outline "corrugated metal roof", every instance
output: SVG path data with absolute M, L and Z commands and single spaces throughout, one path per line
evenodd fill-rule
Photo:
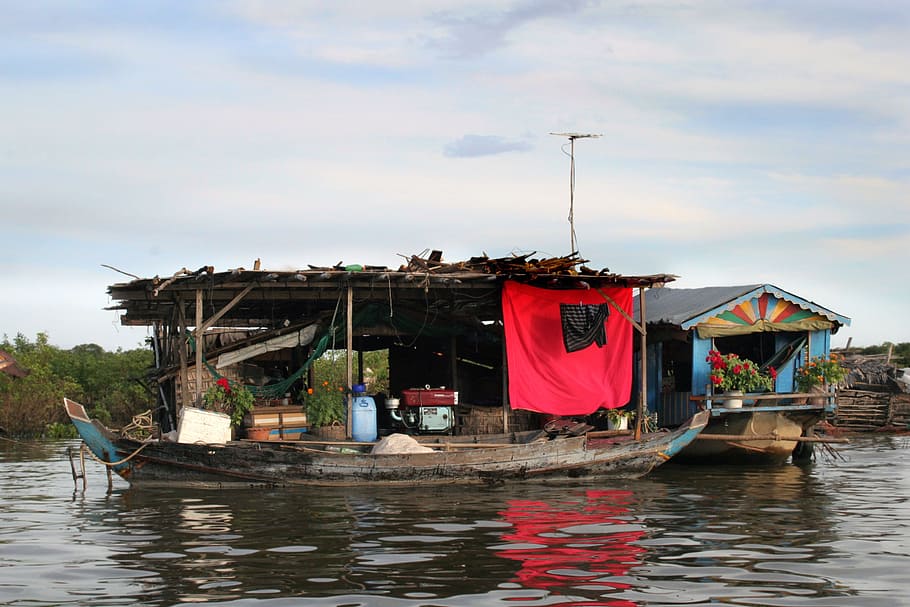
M 735 301 L 744 295 L 749 293 L 762 286 L 759 284 L 751 285 L 707 287 L 690 289 L 668 288 L 651 289 L 645 292 L 646 314 L 649 323 L 670 324 L 680 326 L 689 320 L 725 304 Z M 635 300 L 635 319 L 640 320 L 639 314 L 638 296 Z
M 746 300 L 767 292 L 779 298 L 789 300 L 803 308 L 842 325 L 850 325 L 850 319 L 810 301 L 801 298 L 770 284 L 752 284 L 746 285 L 693 288 L 693 289 L 665 288 L 650 289 L 645 292 L 646 316 L 649 324 L 668 324 L 688 329 L 701 321 L 714 316 Z M 638 296 L 635 298 L 635 319 L 639 320 Z

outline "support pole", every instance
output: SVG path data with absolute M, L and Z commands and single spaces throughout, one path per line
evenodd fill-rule
M 641 327 L 640 330 L 640 351 L 641 365 L 640 369 L 641 385 L 637 408 L 635 433 L 634 438 L 640 441 L 642 430 L 643 419 L 646 409 L 646 404 L 648 384 L 647 379 L 647 336 L 645 307 L 645 298 L 644 287 L 639 287 L 639 315 Z
M 353 397 L 352 391 L 353 381 L 353 321 L 352 317 L 353 311 L 353 287 L 349 281 L 347 288 L 346 323 L 346 348 L 347 352 L 346 363 L 347 394 L 346 396 L 347 406 L 346 435 L 349 439 L 352 435 Z
M 183 297 L 178 295 L 177 300 L 178 322 L 178 334 L 176 342 L 179 357 L 180 389 L 180 403 L 181 407 L 188 406 L 189 402 L 188 370 L 187 355 L 187 325 Z M 175 416 L 178 411 L 174 411 Z
M 202 381 L 203 339 L 203 292 L 200 288 L 196 290 L 195 314 L 196 324 L 195 339 L 196 343 L 195 362 L 195 392 L 194 403 L 198 405 L 202 392 Z
M 450 386 L 452 389 L 457 391 L 459 387 L 457 365 L 458 350 L 457 349 L 457 339 L 454 335 L 450 337 L 449 349 L 450 365 Z
M 508 415 L 510 406 L 508 391 L 508 372 L 507 353 L 505 339 L 504 327 L 503 325 L 502 340 L 502 352 L 501 356 L 502 362 L 502 409 L 503 433 L 509 433 Z

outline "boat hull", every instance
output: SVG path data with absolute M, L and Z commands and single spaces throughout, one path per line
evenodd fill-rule
M 133 485 L 198 485 L 224 487 L 235 485 L 291 486 L 296 485 L 414 485 L 468 483 L 492 483 L 538 479 L 598 477 L 636 477 L 646 474 L 678 453 L 696 437 L 708 421 L 708 412 L 702 412 L 673 432 L 654 433 L 637 442 L 628 438 L 592 439 L 582 436 L 482 448 L 456 448 L 444 451 L 388 455 L 321 451 L 304 441 L 284 442 L 231 442 L 224 445 L 185 444 L 155 440 L 144 442 L 118 436 L 98 422 L 89 418 L 81 405 L 66 398 L 65 407 L 83 440 L 94 455 Z
M 713 416 L 699 438 L 685 447 L 675 459 L 683 463 L 712 464 L 782 464 L 786 462 L 800 443 L 796 439 L 807 435 L 813 426 L 824 419 L 825 411 L 821 408 L 813 410 L 799 410 L 751 411 L 744 409 Z M 774 439 L 756 440 L 756 437 L 774 436 Z M 713 437 L 727 437 L 729 440 L 714 440 Z

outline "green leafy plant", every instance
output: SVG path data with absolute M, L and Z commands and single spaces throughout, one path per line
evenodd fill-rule
M 711 364 L 711 372 L 709 378 L 714 388 L 726 391 L 735 390 L 740 390 L 744 392 L 750 392 L 773 389 L 774 381 L 777 375 L 774 367 L 770 368 L 768 374 L 761 372 L 758 366 L 752 360 L 741 358 L 734 354 L 722 354 L 716 350 L 711 350 L 705 360 Z
M 229 414 L 232 426 L 239 426 L 245 414 L 254 408 L 255 399 L 251 392 L 242 385 L 231 385 L 228 379 L 221 377 L 213 386 L 209 388 L 203 396 L 204 408 Z
M 607 417 L 610 422 L 614 424 L 620 424 L 623 419 L 630 421 L 635 415 L 635 411 L 619 408 L 607 410 Z
M 75 427 L 72 423 L 63 423 L 55 422 L 47 425 L 44 433 L 44 437 L 50 439 L 74 439 L 79 437 L 78 433 Z
M 847 369 L 842 366 L 837 355 L 833 353 L 828 356 L 821 355 L 814 357 L 804 366 L 798 369 L 796 375 L 797 388 L 801 391 L 809 390 L 816 386 L 835 385 L 845 379 L 847 374 Z
M 305 404 L 307 419 L 310 426 L 315 427 L 326 426 L 345 421 L 346 414 L 345 391 L 343 387 L 334 385 L 327 380 L 313 387 L 309 387 L 300 395 Z

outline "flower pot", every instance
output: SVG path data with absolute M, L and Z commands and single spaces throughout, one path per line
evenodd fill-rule
M 267 427 L 258 427 L 256 428 L 245 428 L 244 432 L 247 439 L 251 440 L 260 441 L 264 441 L 269 440 L 270 435 L 272 429 Z
M 335 424 L 331 425 L 312 427 L 310 432 L 315 437 L 326 440 L 335 441 L 344 441 L 346 438 L 346 428 L 344 425 Z
M 628 430 L 628 418 L 623 417 L 615 420 L 609 418 L 607 422 L 609 430 Z
M 813 394 L 820 394 L 816 397 L 809 397 L 807 400 L 809 405 L 816 406 L 824 406 L 828 401 L 828 390 L 826 385 L 822 384 L 823 385 L 814 385 L 808 391 Z
M 729 397 L 731 396 L 735 398 L 729 398 L 723 401 L 724 407 L 729 409 L 736 408 L 742 408 L 743 404 L 742 396 L 745 394 L 742 390 L 727 390 L 724 394 Z

